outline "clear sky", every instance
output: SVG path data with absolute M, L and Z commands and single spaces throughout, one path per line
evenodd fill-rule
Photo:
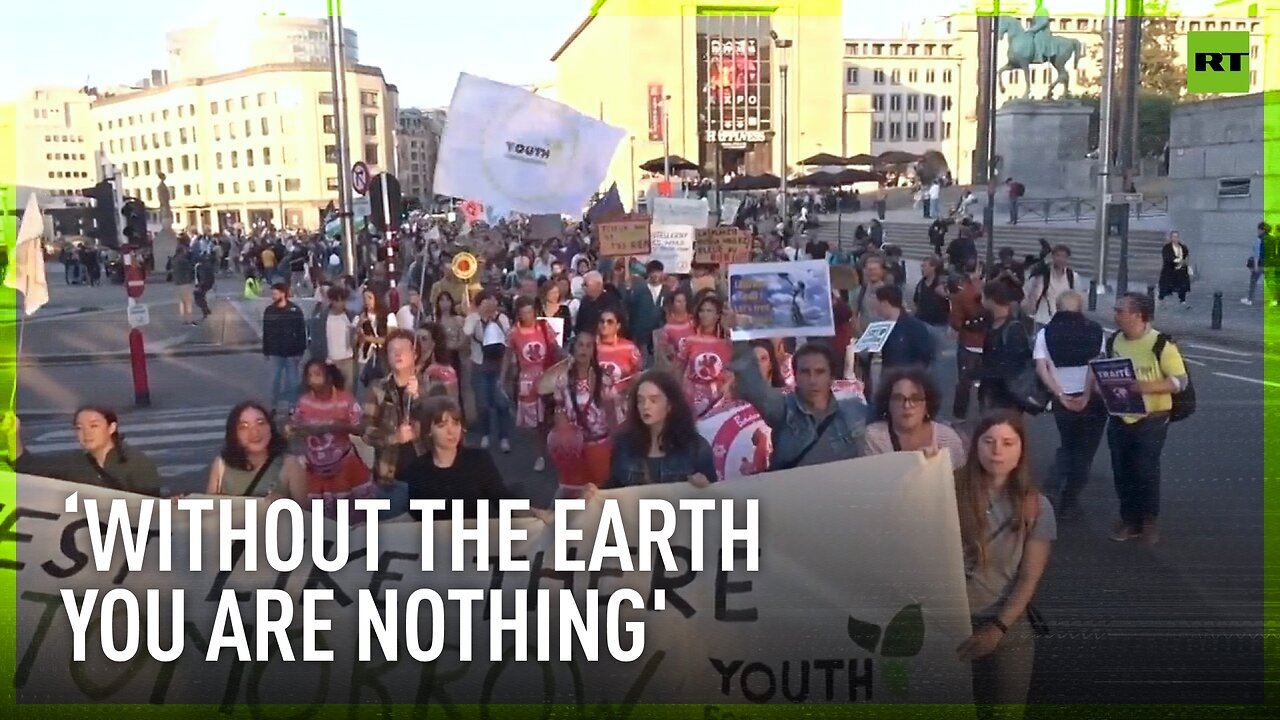
M 390 83 L 398 85 L 402 107 L 447 105 L 460 70 L 513 84 L 555 79 L 549 57 L 584 18 L 592 3 L 586 0 L 344 0 L 344 23 L 359 34 L 360 62 L 381 67 Z M 0 99 L 9 99 L 31 85 L 106 86 L 133 82 L 166 65 L 165 32 L 171 29 L 202 24 L 212 17 L 232 18 L 282 12 L 295 16 L 326 16 L 326 0 L 126 0 L 121 3 L 104 3 L 99 0 L 55 0 L 51 2 L 5 2 L 5 37 L 0 39 L 5 67 L 18 70 L 0 74 Z M 945 14 L 968 4 L 965 0 L 903 0 L 877 5 L 868 0 L 845 0 L 844 31 L 847 37 L 897 36 L 904 24 L 925 16 Z M 1083 5 L 1102 5 L 1102 0 L 1046 0 L 1046 7 L 1064 12 Z M 1213 0 L 1184 0 L 1180 5 L 1188 12 L 1198 5 L 1211 6 Z

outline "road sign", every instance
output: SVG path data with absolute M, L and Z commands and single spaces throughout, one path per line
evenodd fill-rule
M 357 161 L 352 168 L 352 186 L 354 191 L 360 195 L 366 195 L 370 187 L 370 174 L 367 165 L 361 161 Z
M 125 285 L 128 298 L 139 298 L 143 295 L 145 288 L 145 282 L 143 270 L 135 263 L 127 266 L 125 272 Z
M 128 325 L 132 328 L 144 327 L 150 324 L 149 309 L 148 305 L 140 303 L 131 304 L 127 309 Z
M 1144 196 L 1140 193 L 1106 193 L 1104 199 L 1106 204 L 1137 204 L 1142 202 Z
M 368 193 L 372 203 L 372 211 L 369 217 L 371 222 L 384 234 L 388 231 L 386 226 L 388 218 L 392 227 L 398 226 L 401 210 L 402 196 L 400 183 L 393 175 L 384 172 L 375 176 L 369 184 Z M 384 201 L 387 206 L 384 211 Z
M 369 218 L 372 214 L 372 205 L 370 197 L 359 197 L 353 198 L 352 207 L 352 215 L 356 218 Z

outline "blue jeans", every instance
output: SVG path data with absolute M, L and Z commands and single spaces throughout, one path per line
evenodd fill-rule
M 1119 502 L 1121 519 L 1134 528 L 1141 528 L 1142 522 L 1157 519 L 1160 507 L 1161 456 L 1167 435 L 1169 422 L 1167 416 L 1152 416 L 1131 424 L 1114 417 L 1109 419 L 1107 431 L 1115 488 Z
M 513 422 L 508 398 L 503 396 L 499 389 L 500 368 L 483 365 L 473 365 L 471 377 L 478 417 L 480 433 L 484 436 L 492 436 L 491 440 L 509 439 Z
M 285 405 L 291 408 L 296 401 L 300 385 L 300 365 L 301 357 L 292 357 L 270 356 L 272 381 L 271 388 L 271 406 L 274 410 L 279 408 L 283 400 Z

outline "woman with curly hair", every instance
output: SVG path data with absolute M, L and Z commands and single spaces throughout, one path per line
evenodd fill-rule
M 898 452 L 922 451 L 930 449 L 947 450 L 952 460 L 953 467 L 963 467 L 967 456 L 964 442 L 955 430 L 948 425 L 937 421 L 942 401 L 941 392 L 927 370 L 916 366 L 887 371 L 877 387 L 874 408 L 874 421 L 867 426 L 865 438 L 865 455 L 871 455 Z

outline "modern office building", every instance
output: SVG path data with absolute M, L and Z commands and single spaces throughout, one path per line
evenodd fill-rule
M 84 89 L 37 87 L 25 91 L 14 104 L 15 142 L 15 171 L 18 186 L 36 190 L 43 210 L 91 204 L 81 196 L 81 190 L 97 183 L 97 167 L 95 161 L 95 134 L 91 111 L 92 96 Z
M 170 82 L 229 74 L 257 66 L 295 64 L 327 64 L 330 57 L 330 33 L 327 19 L 264 14 L 257 16 L 231 16 L 215 19 L 204 25 L 174 30 L 166 34 L 168 54 L 168 78 Z M 358 38 L 355 31 L 346 28 L 344 34 L 347 62 L 349 66 L 359 63 Z

